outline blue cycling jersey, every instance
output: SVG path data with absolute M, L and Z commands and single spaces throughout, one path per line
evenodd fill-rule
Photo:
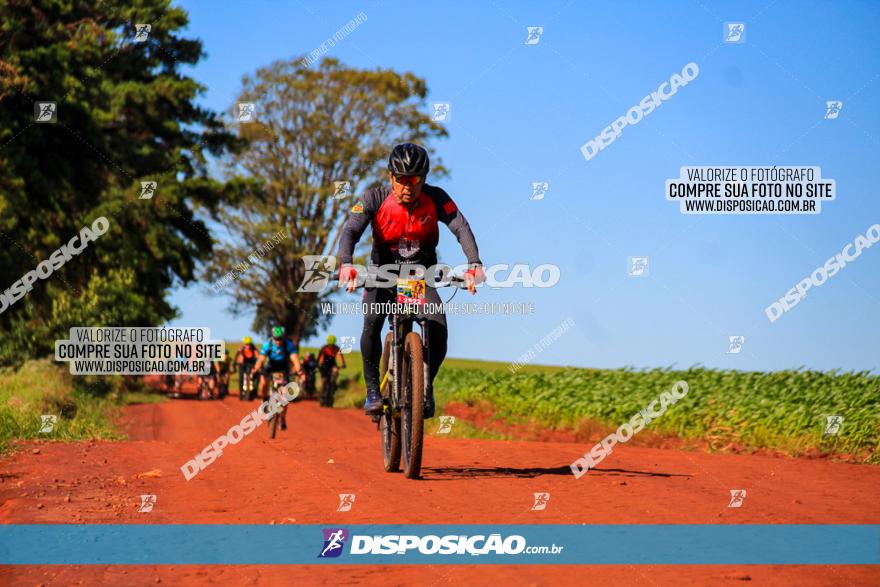
M 270 361 L 288 361 L 290 355 L 298 353 L 298 348 L 294 342 L 286 338 L 281 345 L 275 344 L 274 340 L 268 340 L 261 346 L 260 355 L 267 356 Z

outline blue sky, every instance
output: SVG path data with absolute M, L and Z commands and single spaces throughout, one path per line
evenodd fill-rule
M 880 98 L 880 4 L 869 2 L 637 2 L 306 2 L 196 0 L 177 3 L 190 13 L 189 35 L 202 39 L 208 57 L 189 72 L 208 89 L 201 103 L 219 111 L 231 108 L 243 75 L 275 60 L 307 54 L 363 10 L 368 20 L 327 53 L 354 67 L 411 71 L 427 80 L 430 101 L 451 102 L 450 138 L 434 143 L 452 175 L 438 183 L 454 197 L 474 229 L 484 263 L 555 263 L 561 267 L 561 283 L 550 289 L 481 290 L 473 302 L 533 302 L 534 316 L 450 316 L 449 356 L 509 361 L 515 359 L 569 317 L 576 326 L 533 359 L 537 363 L 601 367 L 705 366 L 754 370 L 797 368 L 879 369 L 880 246 L 871 248 L 773 324 L 763 310 L 880 218 L 877 184 L 880 120 L 875 104 Z M 664 197 L 664 183 L 686 165 L 821 166 L 823 176 L 837 181 L 837 197 L 814 216 L 684 215 Z M 699 76 L 588 162 L 578 149 L 690 61 L 699 64 Z M 215 335 L 236 340 L 248 332 L 252 317 L 232 318 L 223 299 L 209 296 L 204 285 L 174 292 L 171 299 L 183 314 L 174 324 L 211 327 Z M 452 235 L 441 228 L 441 256 L 450 263 L 465 260 Z M 724 22 L 745 22 L 746 43 L 722 44 Z M 359 317 L 337 317 L 331 331 L 338 336 L 361 334 Z M 635 279 L 626 274 L 628 256 L 649 256 L 649 276 Z M 550 188 L 544 200 L 530 201 L 532 181 L 549 181 Z M 845 103 L 838 119 L 824 120 L 826 99 Z M 545 27 L 538 45 L 525 45 L 527 25 Z M 728 354 L 728 335 L 746 336 L 742 353 Z

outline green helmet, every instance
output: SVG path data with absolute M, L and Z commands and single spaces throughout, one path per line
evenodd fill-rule
M 336 337 L 333 335 L 328 335 L 326 339 L 326 341 L 328 345 L 332 345 L 335 344 L 336 340 Z
M 272 332 L 274 338 L 281 338 L 285 335 L 285 331 L 284 327 L 280 326 L 277 326 L 273 327 Z

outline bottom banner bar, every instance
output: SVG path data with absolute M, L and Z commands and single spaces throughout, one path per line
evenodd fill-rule
M 810 564 L 815 565 L 880 564 L 880 525 L 496 525 L 0 525 L 0 564 L 421 564 Z

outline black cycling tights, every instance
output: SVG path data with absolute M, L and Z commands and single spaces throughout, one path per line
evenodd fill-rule
M 383 345 L 382 330 L 387 314 L 383 312 L 384 308 L 377 306 L 395 302 L 396 292 L 392 289 L 367 289 L 364 295 L 365 312 L 364 325 L 360 343 L 364 369 L 364 376 L 367 389 L 378 390 L 380 382 L 379 373 Z M 432 386 L 435 377 L 446 355 L 448 333 L 445 316 L 441 311 L 430 313 L 421 312 L 430 322 L 428 329 L 429 333 L 428 345 L 430 349 L 429 366 L 429 380 L 428 385 Z M 428 287 L 426 293 L 426 302 L 436 309 L 440 308 L 440 299 L 436 289 Z

